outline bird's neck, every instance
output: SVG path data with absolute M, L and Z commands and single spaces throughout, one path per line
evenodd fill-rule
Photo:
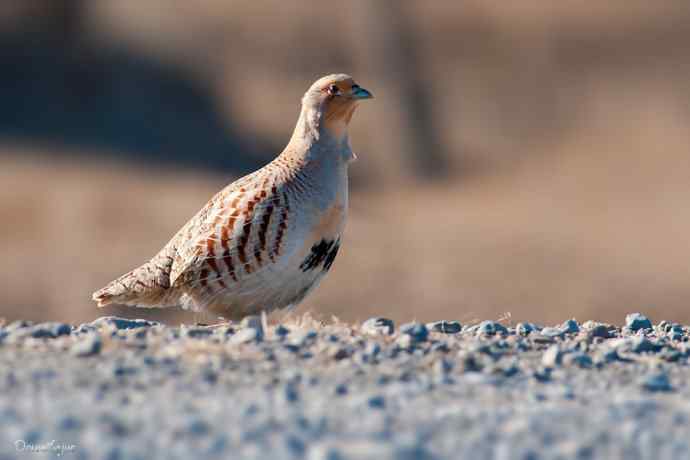
M 319 109 L 315 108 L 303 107 L 291 138 L 287 146 L 281 155 L 288 156 L 305 163 L 314 161 L 335 160 L 349 162 L 353 158 L 348 135 L 348 120 L 327 120 Z

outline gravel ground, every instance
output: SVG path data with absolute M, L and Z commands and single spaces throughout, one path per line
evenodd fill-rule
M 398 326 L 383 318 L 373 318 L 360 325 L 321 324 L 306 316 L 288 324 L 267 326 L 258 318 L 248 318 L 243 323 L 214 327 L 170 327 L 150 321 L 108 317 L 75 327 L 66 324 L 14 322 L 0 327 L 0 459 L 58 457 L 82 459 L 212 458 L 283 459 L 495 459 L 686 458 L 690 449 L 689 328 L 665 322 L 654 325 L 643 315 L 630 314 L 622 327 L 570 320 L 554 328 L 522 323 L 509 327 L 489 320 L 469 327 L 452 321 Z

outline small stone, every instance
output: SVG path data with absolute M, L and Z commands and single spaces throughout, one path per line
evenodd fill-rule
M 462 328 L 461 324 L 457 321 L 448 321 L 442 320 L 436 322 L 428 323 L 426 326 L 429 330 L 446 334 L 455 334 L 460 332 Z
M 646 390 L 652 392 L 666 392 L 673 391 L 673 388 L 669 380 L 668 375 L 662 372 L 657 374 L 652 375 L 645 379 L 642 383 L 642 387 Z
M 603 324 L 599 324 L 594 326 L 588 331 L 589 337 L 593 338 L 598 337 L 606 339 L 612 338 L 613 336 L 610 331 L 609 326 Z
M 212 430 L 209 424 L 203 420 L 199 419 L 195 419 L 189 424 L 187 429 L 188 433 L 194 436 L 205 436 Z
M 542 356 L 542 365 L 549 367 L 556 367 L 562 364 L 563 354 L 559 346 L 560 345 L 552 345 L 546 350 Z
M 301 330 L 295 332 L 291 334 L 289 342 L 293 345 L 299 347 L 303 347 L 312 345 L 316 340 L 319 334 L 314 330 Z
M 546 368 L 541 368 L 534 371 L 532 375 L 535 379 L 537 381 L 541 383 L 545 383 L 550 381 L 551 380 L 552 368 L 550 367 L 544 367 Z
M 393 321 L 389 319 L 380 317 L 374 317 L 365 321 L 362 325 L 362 332 L 366 334 L 375 335 L 392 335 L 395 329 Z
M 571 365 L 575 365 L 581 368 L 587 369 L 592 367 L 593 361 L 591 357 L 585 353 L 581 352 L 574 353 L 568 353 L 563 356 L 563 364 L 568 366 Z
M 128 366 L 120 364 L 116 364 L 113 370 L 113 374 L 117 377 L 122 377 L 134 375 L 140 372 L 138 368 L 132 366 Z
M 579 333 L 580 329 L 579 325 L 575 319 L 569 319 L 562 324 L 560 328 L 563 333 L 570 334 L 575 334 Z
M 497 322 L 487 320 L 480 323 L 477 329 L 478 334 L 488 335 L 492 335 L 499 334 L 503 335 L 508 333 L 508 330 L 504 326 Z
M 229 338 L 229 343 L 234 345 L 260 341 L 259 340 L 258 330 L 251 328 L 244 328 L 246 329 L 241 329 Z
M 145 340 L 148 334 L 149 329 L 147 328 L 138 328 L 140 329 L 133 334 L 129 336 L 134 338 L 142 341 Z M 145 344 L 144 347 L 145 349 Z
M 621 361 L 622 359 L 620 355 L 618 353 L 617 349 L 610 349 L 606 351 L 601 355 L 602 360 L 604 363 L 608 363 L 616 361 Z
M 632 331 L 637 331 L 641 329 L 652 329 L 652 324 L 650 320 L 645 316 L 640 313 L 632 313 L 627 315 L 625 320 L 626 324 L 626 327 Z
M 337 361 L 339 361 L 348 358 L 352 355 L 354 351 L 351 347 L 343 346 L 344 347 L 339 347 L 332 352 L 332 357 Z
M 374 396 L 369 398 L 367 403 L 370 408 L 378 409 L 382 409 L 385 408 L 385 399 L 383 396 L 377 395 L 379 396 Z
M 406 335 L 410 336 L 415 342 L 423 342 L 427 340 L 428 336 L 428 330 L 425 325 L 419 323 L 414 322 L 405 324 L 400 327 L 400 333 Z
M 97 330 L 97 328 L 90 323 L 83 323 L 76 327 L 75 332 L 79 334 L 80 334 L 92 332 Z
M 187 337 L 199 339 L 207 337 L 213 334 L 213 330 L 208 328 L 191 328 L 186 330 L 186 335 Z
M 70 335 L 71 331 L 71 327 L 69 324 L 61 323 L 54 323 L 44 323 L 33 326 L 29 329 L 29 335 L 34 338 L 56 338 L 60 336 L 66 335 Z
M 536 330 L 536 328 L 530 323 L 525 323 L 521 322 L 519 323 L 518 323 L 515 330 L 516 334 L 524 336 L 528 335 L 532 332 Z
M 58 429 L 62 431 L 69 431 L 78 430 L 83 427 L 83 423 L 76 417 L 71 415 L 68 415 L 61 418 L 57 423 Z
M 289 382 L 285 384 L 284 391 L 284 395 L 287 402 L 293 403 L 299 401 L 299 393 L 297 384 L 293 382 Z
M 274 333 L 277 337 L 282 338 L 286 337 L 290 332 L 290 330 L 284 326 L 282 325 L 278 325 L 275 329 Z
M 375 357 L 381 352 L 381 348 L 380 344 L 374 341 L 372 341 L 367 343 L 364 349 L 364 354 L 371 357 Z
M 396 344 L 397 344 L 399 348 L 406 350 L 411 350 L 414 346 L 416 342 L 413 337 L 409 335 L 403 334 L 396 340 Z
M 500 369 L 500 370 L 504 377 L 508 378 L 518 374 L 520 373 L 520 369 L 517 365 L 513 364 L 510 364 L 505 367 L 501 368 Z
M 11 332 L 21 329 L 27 328 L 33 326 L 34 323 L 30 321 L 24 320 L 18 320 L 10 323 L 3 327 L 6 331 Z
M 89 324 L 97 328 L 98 328 L 104 325 L 109 325 L 119 330 L 140 328 L 141 327 L 149 327 L 159 325 L 160 323 L 143 319 L 130 319 L 112 316 L 98 318 Z
M 102 340 L 100 336 L 92 334 L 85 338 L 81 339 L 72 345 L 70 351 L 74 356 L 81 357 L 86 357 L 93 356 L 99 354 L 102 348 Z
M 460 369 L 465 372 L 480 372 L 484 367 L 478 354 L 470 351 L 461 350 L 458 354 L 458 360 L 457 360 L 460 364 Z
M 683 335 L 684 334 L 672 331 L 667 334 L 667 336 L 668 338 L 673 341 L 682 341 L 683 339 Z
M 299 438 L 293 435 L 289 435 L 285 440 L 286 446 L 288 450 L 294 458 L 303 458 L 306 450 L 306 446 L 304 442 Z
M 543 335 L 540 333 L 532 333 L 529 338 L 535 344 L 552 344 L 556 342 L 556 341 L 557 340 L 552 337 L 547 336 Z
M 658 354 L 659 358 L 669 362 L 676 362 L 682 357 L 682 353 L 676 350 L 668 349 L 664 349 Z
M 631 351 L 637 353 L 656 352 L 662 349 L 663 346 L 653 343 L 649 340 L 643 337 L 634 337 L 630 339 Z
M 212 385 L 218 382 L 218 373 L 212 369 L 204 369 L 204 370 L 201 374 L 203 380 Z
M 671 324 L 667 324 L 664 328 L 665 333 L 666 337 L 673 341 L 683 341 L 684 335 L 683 327 L 678 324 L 675 323 Z
M 243 319 L 240 324 L 242 328 L 248 329 L 252 329 L 256 330 L 256 336 L 257 340 L 261 341 L 264 335 L 263 324 L 260 316 L 248 316 Z
M 453 364 L 449 359 L 441 358 L 434 363 L 433 367 L 433 371 L 436 375 L 443 376 L 451 372 L 453 368 Z
M 227 325 L 229 326 L 220 326 L 216 328 L 215 329 L 214 334 L 221 340 L 225 340 L 231 336 L 237 331 L 234 327 Z
M 441 341 L 437 341 L 433 343 L 432 344 L 430 350 L 430 351 L 434 352 L 447 353 L 450 351 L 450 348 L 446 342 Z
M 364 344 L 362 348 L 357 352 L 353 356 L 357 363 L 361 364 L 366 363 L 372 363 L 376 362 L 376 358 L 381 351 L 381 346 L 376 342 L 371 341 Z
M 557 337 L 562 337 L 564 333 L 563 329 L 552 327 L 545 327 L 540 331 L 543 336 L 554 338 Z
M 228 444 L 227 437 L 223 434 L 219 434 L 221 435 L 216 436 L 210 444 L 204 455 L 200 456 L 202 458 L 223 458 L 222 454 L 226 451 Z
M 335 334 L 330 333 L 332 334 L 327 334 L 325 338 L 328 341 L 334 343 L 339 343 L 340 341 L 339 335 Z
M 22 436 L 23 440 L 26 444 L 38 444 L 43 436 L 41 430 L 37 429 L 30 429 L 24 433 L 23 438 Z

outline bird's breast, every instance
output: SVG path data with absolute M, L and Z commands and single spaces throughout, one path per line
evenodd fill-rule
M 291 259 L 290 266 L 299 267 L 301 271 L 314 269 L 318 266 L 324 268 L 329 268 L 337 252 L 345 225 L 348 211 L 348 197 L 347 178 L 345 174 L 331 182 L 331 190 L 322 190 L 316 193 L 310 206 L 304 206 L 304 213 L 301 217 L 301 225 L 297 232 L 301 235 L 297 239 L 299 243 L 294 255 Z M 326 260 L 331 260 L 327 265 Z

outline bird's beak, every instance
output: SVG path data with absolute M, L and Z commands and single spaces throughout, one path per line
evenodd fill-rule
M 373 98 L 373 95 L 367 90 L 361 87 L 356 87 L 352 92 L 352 93 L 351 97 L 356 100 Z

